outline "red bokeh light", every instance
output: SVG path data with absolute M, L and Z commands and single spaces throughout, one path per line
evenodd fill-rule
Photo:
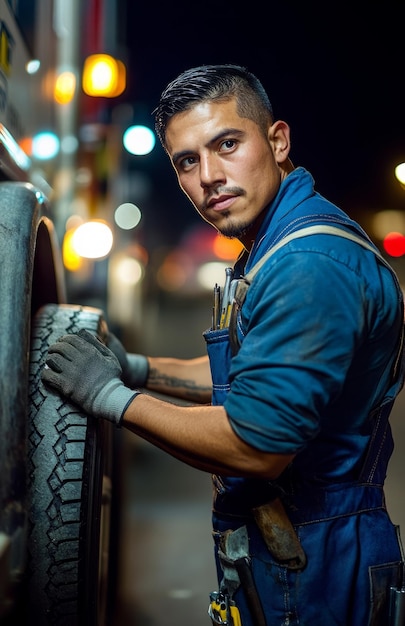
M 393 257 L 399 257 L 405 255 L 405 237 L 402 233 L 396 232 L 389 232 L 385 237 L 383 241 L 383 247 L 387 254 Z

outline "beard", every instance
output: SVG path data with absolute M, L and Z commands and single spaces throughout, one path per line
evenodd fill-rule
M 231 212 L 224 211 L 221 215 L 222 220 L 226 222 L 219 227 L 212 220 L 206 220 L 217 229 L 217 231 L 225 237 L 230 239 L 239 238 L 249 233 L 253 223 L 248 221 L 242 222 L 233 218 Z M 226 186 L 216 188 L 205 201 L 201 207 L 196 209 L 205 220 L 204 215 L 206 214 L 208 202 L 212 196 L 222 194 L 220 193 L 231 194 L 242 197 L 246 195 L 244 189 L 239 187 L 224 187 Z
M 251 222 L 240 222 L 236 223 L 231 217 L 227 220 L 226 224 L 216 229 L 225 237 L 231 239 L 239 239 L 243 238 L 247 235 L 254 225 L 255 221 Z M 228 217 L 226 214 L 224 217 Z

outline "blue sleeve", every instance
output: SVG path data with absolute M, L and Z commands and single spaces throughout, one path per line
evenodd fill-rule
M 232 360 L 230 375 L 231 388 L 224 405 L 234 431 L 246 442 L 260 450 L 279 453 L 296 453 L 319 432 L 322 420 L 328 413 L 327 409 L 339 397 L 352 362 L 352 356 L 367 334 L 367 302 L 369 296 L 365 282 L 352 267 L 330 255 L 308 250 L 304 252 L 290 250 L 278 253 L 259 272 L 251 285 L 242 313 L 246 326 L 246 334 L 239 352 Z

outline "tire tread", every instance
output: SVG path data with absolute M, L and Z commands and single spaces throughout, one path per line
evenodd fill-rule
M 86 549 L 83 528 L 92 521 L 86 519 L 88 512 L 86 482 L 92 461 L 89 457 L 94 446 L 89 444 L 89 438 L 94 436 L 94 420 L 89 419 L 76 407 L 42 384 L 41 377 L 49 346 L 63 334 L 75 333 L 83 327 L 105 339 L 106 327 L 100 311 L 89 307 L 66 305 L 47 305 L 36 314 L 32 329 L 29 384 L 28 484 L 29 512 L 28 547 L 29 595 L 30 617 L 33 623 L 40 625 L 76 626 L 81 623 L 82 604 L 84 600 L 82 588 L 86 582 L 81 578 Z

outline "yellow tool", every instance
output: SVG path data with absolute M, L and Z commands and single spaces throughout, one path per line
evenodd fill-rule
M 218 626 L 242 626 L 239 611 L 234 602 L 230 600 L 228 596 L 220 592 L 212 592 L 210 595 L 211 602 L 209 606 L 208 613 L 211 618 L 213 625 Z

